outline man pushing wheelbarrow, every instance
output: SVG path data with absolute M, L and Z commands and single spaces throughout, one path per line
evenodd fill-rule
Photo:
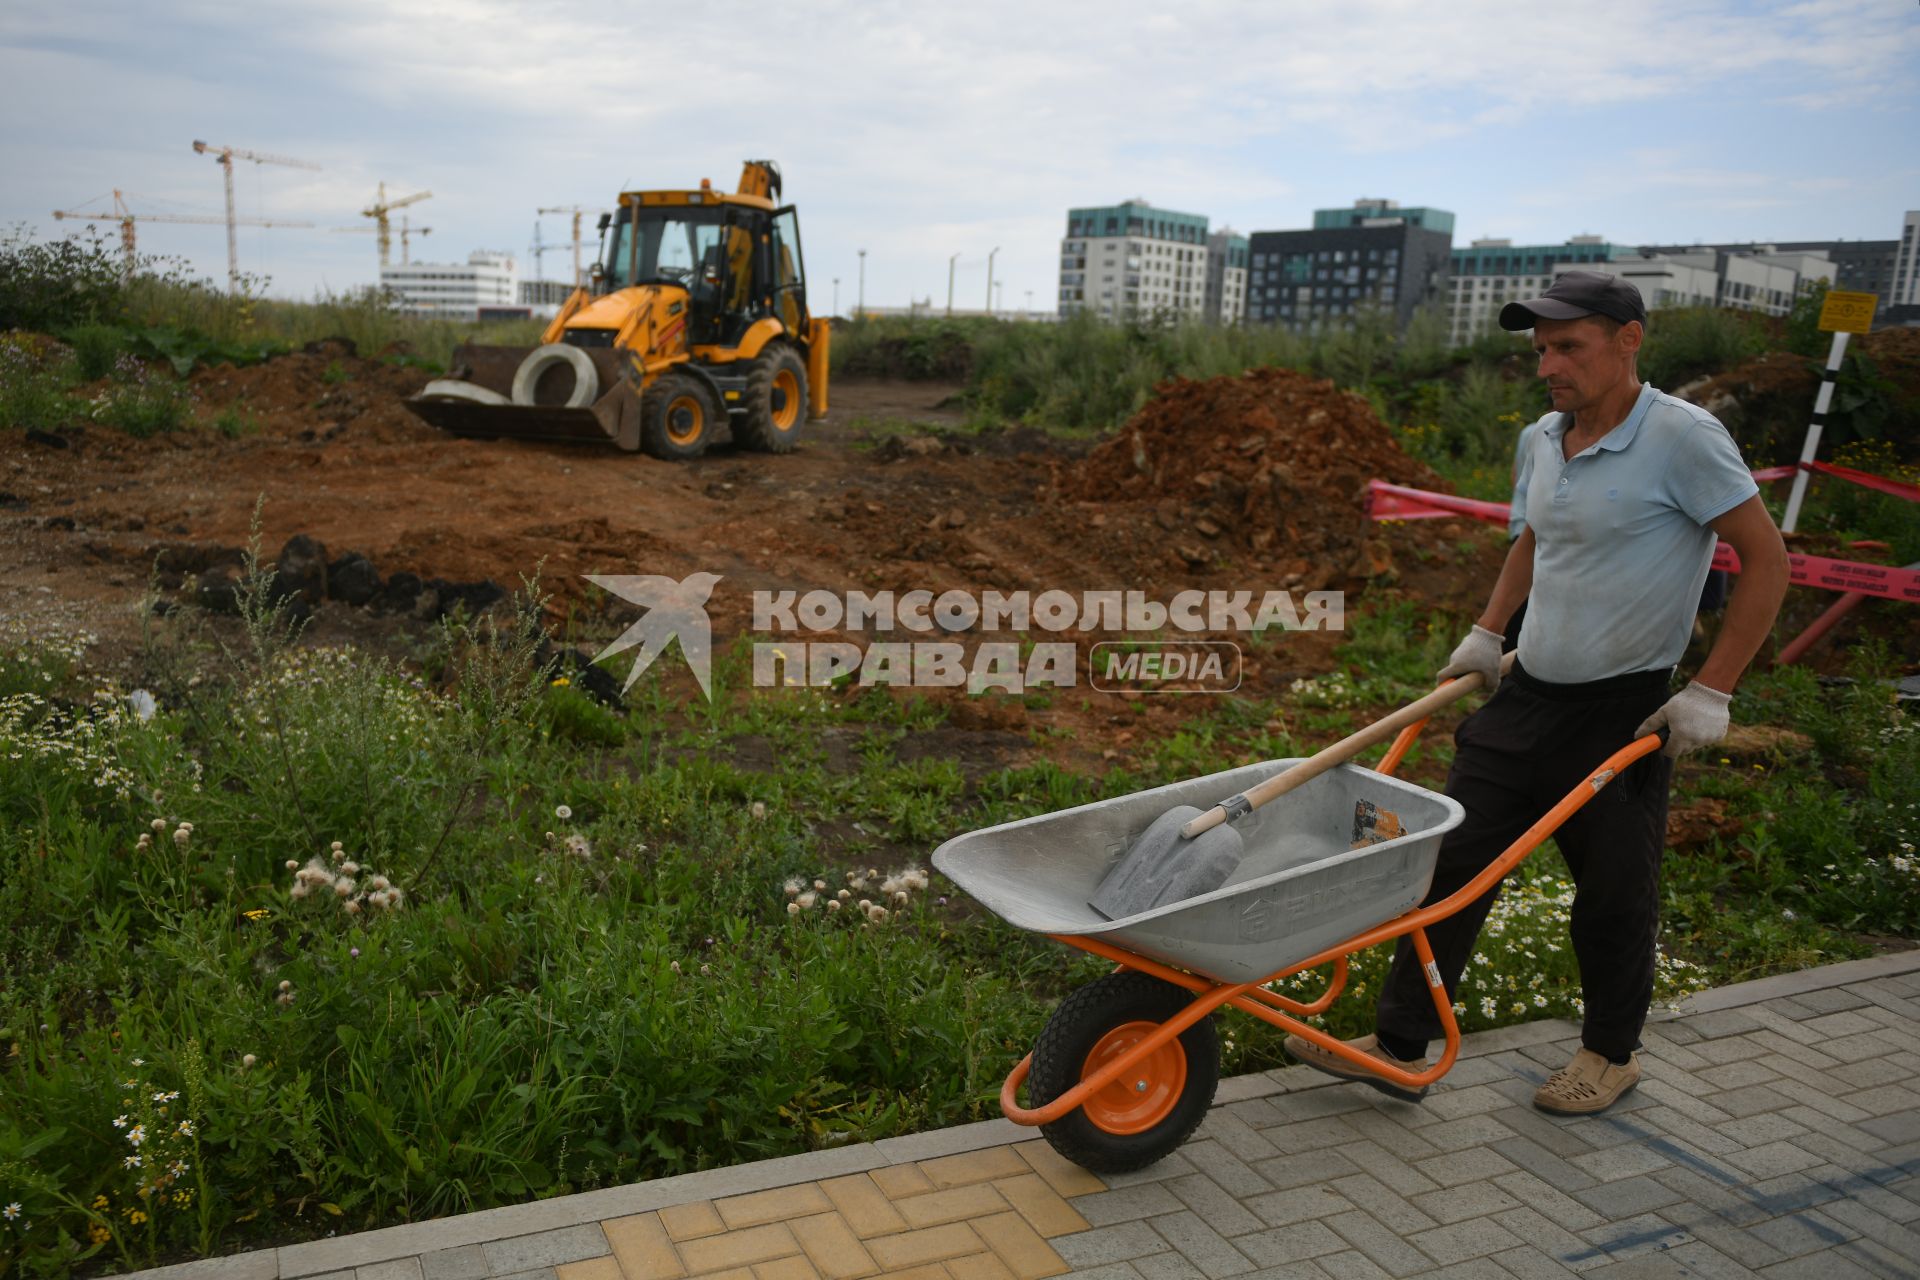
M 1711 414 L 1640 383 L 1635 366 L 1647 319 L 1638 289 L 1616 276 L 1568 271 L 1539 298 L 1506 304 L 1499 321 L 1509 331 L 1529 330 L 1554 407 L 1530 433 L 1515 497 L 1527 526 L 1512 546 L 1485 610 L 1440 676 L 1480 672 L 1495 695 L 1459 727 L 1446 793 L 1464 806 L 1465 820 L 1443 839 L 1428 902 L 1440 901 L 1471 880 L 1601 760 L 1629 738 L 1665 729 L 1665 753 L 1629 770 L 1556 832 L 1577 889 L 1570 925 L 1585 1001 L 1581 1048 L 1534 1095 L 1541 1110 L 1574 1115 L 1603 1111 L 1639 1082 L 1637 1047 L 1654 988 L 1659 876 L 1673 758 L 1724 737 L 1733 687 L 1769 633 L 1789 580 L 1785 548 L 1733 440 Z M 1428 1043 L 1442 1033 L 1410 938 L 1402 935 L 1377 1008 L 1376 1033 L 1350 1044 L 1365 1055 L 1416 1075 L 1425 1069 Z M 1691 684 L 1669 696 L 1671 675 L 1684 650 L 1718 536 L 1739 554 L 1742 569 L 1719 638 Z M 1499 887 L 1425 930 L 1450 1000 Z M 1426 1087 L 1404 1088 L 1295 1034 L 1285 1047 L 1307 1065 L 1416 1100 Z M 1512 671 L 1499 679 L 1503 631 L 1520 603 L 1527 602 Z

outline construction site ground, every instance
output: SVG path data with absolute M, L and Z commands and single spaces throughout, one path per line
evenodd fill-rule
M 428 375 L 322 344 L 254 367 L 199 369 L 191 380 L 203 421 L 226 409 L 249 426 L 232 439 L 205 426 L 140 440 L 100 426 L 0 436 L 0 592 L 8 618 L 38 630 L 91 631 L 110 654 L 131 655 L 154 614 L 152 597 L 187 603 L 234 576 L 254 522 L 267 560 L 298 534 L 316 540 L 332 560 L 358 552 L 385 581 L 406 573 L 456 594 L 488 582 L 510 591 L 537 572 L 559 626 L 590 653 L 635 616 L 585 582 L 584 574 L 723 575 L 708 607 L 718 642 L 748 630 L 753 590 L 1137 590 L 1164 601 L 1177 591 L 1344 590 L 1349 612 L 1405 598 L 1467 617 L 1486 596 L 1505 550 L 1504 529 L 1467 519 L 1372 525 L 1360 500 L 1369 477 L 1423 484 L 1432 474 L 1405 456 L 1359 398 L 1283 370 L 1171 387 L 1123 430 L 1100 442 L 1023 427 L 972 430 L 953 384 L 847 380 L 834 384 L 832 420 L 813 426 L 798 452 L 780 458 L 724 446 L 691 463 L 570 445 L 455 438 L 414 419 L 401 403 Z M 1061 763 L 1097 766 L 1211 708 L 1214 699 L 1140 696 L 1122 717 L 1114 694 L 1083 689 L 1084 697 L 1027 700 L 940 690 L 958 730 L 1044 739 Z M 384 608 L 321 600 L 307 631 L 311 641 L 405 648 L 430 622 L 435 600 L 411 589 Z M 1332 669 L 1339 632 L 1300 630 L 1248 649 L 1240 697 L 1281 697 L 1293 680 Z M 1825 606 L 1808 591 L 1801 613 Z

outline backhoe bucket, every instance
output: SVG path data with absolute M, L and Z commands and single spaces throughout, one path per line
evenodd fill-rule
M 403 402 L 416 416 L 453 434 L 484 439 L 497 437 L 573 443 L 612 444 L 631 452 L 640 449 L 640 401 L 637 388 L 628 381 L 625 353 L 610 348 L 581 350 L 595 371 L 599 394 L 587 406 L 567 407 L 576 389 L 575 370 L 562 366 L 536 379 L 523 379 L 516 398 L 515 378 L 536 348 L 464 344 L 455 350 L 449 376 Z M 516 403 L 517 398 L 531 399 L 531 403 Z

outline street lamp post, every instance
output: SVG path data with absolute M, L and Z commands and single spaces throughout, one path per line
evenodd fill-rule
M 998 252 L 998 245 L 989 253 L 989 259 L 987 277 L 987 294 L 986 305 L 988 314 L 991 315 L 994 309 L 994 259 Z
M 1026 310 L 1029 317 L 1031 316 L 1033 310 L 1032 305 L 1033 290 L 1025 290 L 1026 304 Z
M 947 317 L 952 315 L 953 307 L 955 268 L 958 257 L 963 256 L 957 252 L 950 256 L 949 269 L 949 288 L 946 311 Z
M 838 316 L 838 293 L 840 282 L 840 277 L 834 277 L 832 281 L 833 285 L 833 314 Z
M 864 248 L 858 250 L 859 264 L 858 311 L 858 318 L 864 319 L 864 262 L 867 252 Z

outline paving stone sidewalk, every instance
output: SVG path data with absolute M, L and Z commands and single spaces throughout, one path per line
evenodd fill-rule
M 1529 1106 L 1533 1089 L 1577 1047 L 1576 1028 L 1556 1021 L 1470 1036 L 1452 1073 L 1418 1106 L 1300 1068 L 1224 1080 L 1215 1107 L 1190 1144 L 1146 1172 L 1098 1178 L 1064 1161 L 1031 1131 L 1001 1120 L 145 1272 L 147 1280 L 850 1280 L 873 1276 L 974 1280 L 1071 1276 L 1091 1280 L 1375 1280 L 1380 1277 L 1637 1280 L 1671 1277 L 1920 1277 L 1920 952 L 1905 952 L 1701 993 L 1648 1027 L 1642 1085 L 1605 1116 L 1552 1119 Z

